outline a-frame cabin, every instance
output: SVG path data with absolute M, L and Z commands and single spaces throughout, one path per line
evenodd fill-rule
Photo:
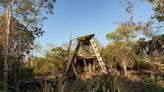
M 94 37 L 94 34 L 90 34 L 92 35 L 89 35 L 77 38 L 78 43 L 76 48 L 74 52 L 74 54 L 69 62 L 68 66 L 67 67 L 65 75 L 70 77 L 73 78 L 78 77 L 76 76 L 87 75 L 94 76 L 102 74 L 106 74 L 107 72 L 107 70 L 101 57 L 97 47 L 96 44 Z

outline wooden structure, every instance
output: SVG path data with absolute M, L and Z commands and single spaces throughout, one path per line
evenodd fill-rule
M 108 73 L 104 63 L 101 57 L 97 47 L 96 44 L 94 37 L 94 34 L 90 34 L 92 35 L 89 35 L 77 38 L 78 43 L 73 55 L 67 67 L 65 75 L 68 76 L 72 77 L 76 77 L 80 75 L 85 75 L 96 76 L 98 74 L 106 74 Z

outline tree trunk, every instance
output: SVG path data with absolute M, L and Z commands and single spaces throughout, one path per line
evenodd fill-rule
M 16 88 L 17 83 L 17 59 L 14 63 L 14 80 L 15 86 L 14 87 Z M 16 92 L 17 89 L 14 90 L 16 91 L 14 92 Z
M 8 55 L 8 51 L 5 50 L 4 60 L 3 69 L 3 78 L 4 86 L 3 84 L 4 92 L 7 92 L 7 88 L 8 76 L 8 61 L 7 63 Z
M 124 72 L 124 76 L 127 76 L 127 72 L 128 60 L 126 56 L 125 56 L 122 61 L 122 65 Z
M 20 61 L 17 62 L 17 63 L 15 75 L 16 75 L 15 78 L 15 92 L 19 92 L 19 88 L 20 78 L 20 68 L 21 70 L 20 65 Z
M 14 80 L 15 84 L 15 92 L 18 92 L 19 90 L 19 71 L 20 73 L 19 69 L 20 65 L 19 64 L 20 60 L 19 62 L 19 57 L 17 55 L 17 60 L 15 62 L 15 66 L 14 64 L 15 70 L 14 68 L 15 81 Z
M 6 21 L 7 19 L 6 23 L 7 21 L 6 26 L 6 38 L 4 46 L 4 57 L 3 72 L 3 78 L 4 86 L 3 84 L 4 90 L 4 92 L 7 92 L 8 86 L 7 88 L 8 82 L 8 58 L 9 54 L 8 56 L 9 52 L 9 42 L 10 28 L 11 18 L 12 12 L 12 8 L 14 1 L 15 0 L 12 0 L 10 4 L 8 4 L 6 11 Z

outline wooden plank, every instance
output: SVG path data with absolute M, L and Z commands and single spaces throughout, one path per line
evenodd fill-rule
M 155 62 L 150 62 L 146 60 L 137 59 L 138 61 L 142 61 L 150 64 L 154 64 L 158 66 L 164 67 L 164 64 L 160 64 Z

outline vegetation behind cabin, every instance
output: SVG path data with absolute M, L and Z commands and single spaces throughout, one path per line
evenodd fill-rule
M 38 0 L 33 2 L 29 0 L 27 0 L 24 2 L 17 0 L 5 1 L 0 1 L 0 6 L 1 10 L 0 17 L 0 80 L 0 91 L 9 92 L 26 92 L 53 92 L 51 91 L 60 92 L 164 92 L 164 36 L 163 32 L 164 14 L 164 0 L 145 0 L 145 3 L 150 3 L 154 12 L 146 22 L 141 21 L 139 22 L 134 21 L 133 8 L 132 2 L 128 1 L 125 4 L 125 10 L 128 16 L 128 20 L 123 21 L 119 23 L 117 28 L 110 33 L 106 35 L 107 40 L 111 43 L 104 47 L 100 47 L 100 52 L 107 69 L 109 70 L 109 74 L 101 76 L 97 76 L 86 79 L 77 78 L 73 80 L 70 80 L 65 76 L 66 68 L 74 52 L 75 47 L 71 47 L 78 43 L 73 43 L 72 40 L 64 46 L 55 47 L 51 48 L 42 56 L 33 56 L 35 50 L 40 48 L 39 44 L 34 44 L 35 40 L 43 34 L 42 26 L 41 22 L 46 18 L 46 14 L 52 13 L 53 5 L 53 0 Z M 144 37 L 137 40 L 135 38 L 142 34 Z M 160 34 L 156 35 L 156 32 L 160 32 Z

